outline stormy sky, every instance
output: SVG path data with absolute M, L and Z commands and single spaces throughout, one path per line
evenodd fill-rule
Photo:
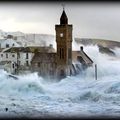
M 87 38 L 96 38 L 120 41 L 120 3 L 103 3 L 98 2 L 94 3 L 85 2 L 23 2 L 13 3 L 8 2 L 4 3 L 0 2 L 0 29 L 7 32 L 8 31 L 20 31 L 26 33 L 36 33 L 51 34 L 55 35 L 55 24 L 59 24 L 59 20 L 63 9 L 61 4 L 65 4 L 65 10 L 69 20 L 68 20 L 70 24 L 73 24 L 73 35 L 74 37 Z

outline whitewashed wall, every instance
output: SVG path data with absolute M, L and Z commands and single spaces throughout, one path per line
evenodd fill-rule
M 14 47 L 12 46 L 16 47 L 20 47 L 21 45 L 16 42 L 15 40 L 11 39 L 6 39 L 8 40 L 4 40 L 4 41 L 0 43 L 1 45 L 0 44 L 1 48 L 6 48 L 7 43 L 9 46 L 10 47 Z
M 0 61 L 11 61 L 16 62 L 17 60 L 17 53 L 12 53 L 0 52 Z M 8 56 L 8 57 L 7 58 L 7 56 Z
M 29 65 L 31 65 L 31 61 L 34 55 L 34 53 L 28 53 L 28 57 L 27 59 L 26 56 L 27 53 L 21 52 L 20 51 L 20 55 L 19 62 L 20 60 L 20 65 L 22 65 L 26 66 L 26 61 L 28 61 Z

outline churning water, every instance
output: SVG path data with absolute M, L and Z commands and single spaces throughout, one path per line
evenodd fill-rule
M 95 80 L 95 70 L 94 65 L 76 76 L 68 77 L 58 82 L 54 82 L 45 80 L 37 75 L 37 73 L 28 74 L 19 76 L 19 80 L 15 80 L 12 78 L 8 78 L 5 71 L 1 70 L 0 73 L 0 117 L 29 117 L 33 118 L 42 117 L 61 117 L 59 118 L 68 117 L 90 117 L 103 116 L 101 117 L 107 116 L 120 117 L 120 49 L 117 48 L 113 50 L 117 57 L 113 57 L 103 54 L 99 53 L 97 46 L 88 46 L 84 47 L 84 51 L 89 55 L 97 66 L 98 74 L 98 78 L 99 79 Z M 8 111 L 4 110 L 8 107 Z

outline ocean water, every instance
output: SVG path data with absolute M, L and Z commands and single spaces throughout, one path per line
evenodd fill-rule
M 50 80 L 46 80 L 39 76 L 35 73 L 18 76 L 20 80 L 16 80 L 12 78 L 7 77 L 7 73 L 3 70 L 0 71 L 0 117 L 4 118 L 15 117 L 38 118 L 54 117 L 65 118 L 72 117 L 76 118 L 87 117 L 120 117 L 120 49 L 116 47 L 113 51 L 115 52 L 116 56 L 114 57 L 99 53 L 98 46 L 88 46 L 84 47 L 84 51 L 91 57 L 94 62 L 93 66 L 75 76 L 67 76 L 67 78 L 60 80 L 62 81 L 57 82 Z M 95 78 L 95 64 L 97 64 L 97 68 L 98 72 L 97 81 Z M 8 108 L 7 112 L 5 108 Z

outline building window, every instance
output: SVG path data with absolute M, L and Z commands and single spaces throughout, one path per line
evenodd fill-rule
M 14 53 L 12 56 L 13 57 L 15 57 Z
M 9 44 L 6 44 L 6 48 L 9 48 Z
M 72 57 L 71 48 L 69 48 L 68 51 L 68 58 L 71 59 Z
M 13 42 L 12 46 L 16 45 L 14 44 Z
M 6 58 L 8 58 L 8 54 L 6 54 Z
M 15 66 L 16 65 L 12 64 L 13 70 Z
M 64 59 L 64 48 L 60 48 L 60 59 Z
M 20 53 L 17 53 L 17 58 L 20 58 Z
M 60 60 L 61 58 L 61 47 L 60 49 Z
M 29 66 L 29 62 L 27 60 L 26 62 L 26 66 Z
M 1 57 L 3 57 L 3 54 L 1 54 Z
M 28 53 L 26 53 L 26 59 L 28 59 Z

